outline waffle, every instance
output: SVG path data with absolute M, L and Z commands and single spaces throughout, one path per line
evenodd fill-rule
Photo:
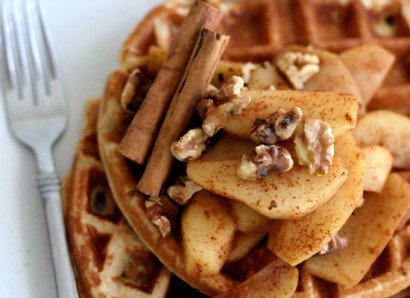
M 395 2 L 379 11 L 375 8 L 366 8 L 358 1 L 316 0 L 307 1 L 297 0 L 280 1 L 268 0 L 256 0 L 231 3 L 218 3 L 226 14 L 219 28 L 220 32 L 230 35 L 232 39 L 222 59 L 237 62 L 251 62 L 272 61 L 285 46 L 296 44 L 304 46 L 308 45 L 338 53 L 365 43 L 375 43 L 385 48 L 396 56 L 396 62 L 368 106 L 368 110 L 387 108 L 408 115 L 408 98 L 409 92 L 406 56 L 410 49 L 409 31 L 406 20 L 399 12 L 401 8 L 400 3 Z M 195 288 L 208 295 L 217 295 L 228 291 L 247 279 L 273 261 L 276 257 L 265 248 L 265 240 L 247 256 L 234 263 L 225 265 L 219 273 L 203 277 L 191 276 L 185 269 L 178 223 L 174 233 L 165 239 L 147 216 L 145 205 L 147 197 L 138 192 L 135 187 L 144 169 L 124 158 L 118 151 L 119 144 L 133 116 L 121 108 L 120 98 L 128 77 L 129 71 L 137 67 L 145 70 L 149 58 L 151 46 L 156 46 L 165 52 L 169 51 L 172 43 L 174 28 L 179 26 L 187 12 L 188 7 L 184 2 L 169 1 L 155 9 L 136 27 L 124 44 L 120 56 L 121 69 L 113 72 L 107 81 L 98 122 L 98 134 L 99 150 L 114 199 L 131 227 L 164 266 Z M 410 285 L 407 270 L 407 256 L 402 247 L 406 247 L 405 237 L 406 223 L 397 232 L 367 275 L 358 285 L 346 287 L 327 282 L 311 275 L 301 267 L 299 271 L 300 278 L 295 297 L 327 297 L 332 294 L 343 298 L 354 294 L 375 297 L 386 297 L 396 294 Z M 377 268 L 378 264 L 394 259 L 390 265 Z
M 69 244 L 76 275 L 80 296 L 84 298 L 89 297 L 185 297 L 190 296 L 201 297 L 201 294 L 170 273 L 146 247 L 128 225 L 113 199 L 98 152 L 96 129 L 100 99 L 88 100 L 85 109 L 85 124 L 83 128 L 82 136 L 78 143 L 73 165 L 63 182 L 62 193 Z
M 221 274 L 217 276 L 210 277 L 203 280 L 190 278 L 184 271 L 182 255 L 182 250 L 178 240 L 171 237 L 164 239 L 156 228 L 147 217 L 144 204 L 146 197 L 137 192 L 135 188 L 135 180 L 141 173 L 141 168 L 130 167 L 128 162 L 118 151 L 119 143 L 130 121 L 130 115 L 125 112 L 120 105 L 120 96 L 128 76 L 125 72 L 118 70 L 111 74 L 107 82 L 98 125 L 98 134 L 100 153 L 106 169 L 107 176 L 109 180 L 112 191 L 117 203 L 131 226 L 143 240 L 149 249 L 156 252 L 158 258 L 167 268 L 174 268 L 173 272 L 193 286 L 211 295 L 225 291 L 234 286 L 235 281 Z
M 188 288 L 184 283 L 163 269 L 158 272 L 152 272 L 152 267 L 161 268 L 160 264 L 138 239 L 136 235 L 131 230 L 112 200 L 111 195 L 100 160 L 96 140 L 96 124 L 99 101 L 95 99 L 87 104 L 87 110 L 85 114 L 86 124 L 83 130 L 83 136 L 77 146 L 77 151 L 72 170 L 65 178 L 62 191 L 64 201 L 66 222 L 69 233 L 70 248 L 75 266 L 81 297 L 164 297 L 168 290 L 168 297 L 188 297 L 185 295 L 194 295 L 199 298 L 201 294 Z M 355 287 L 347 289 L 330 283 L 313 276 L 301 268 L 298 288 L 293 297 L 326 297 L 337 292 L 337 297 L 346 297 L 350 295 L 364 295 L 372 297 L 386 297 L 397 292 L 401 288 L 410 284 L 410 276 L 408 270 L 409 257 L 406 250 L 409 244 L 410 234 L 409 226 L 404 226 L 390 242 L 362 283 Z M 272 258 L 267 251 L 261 248 L 248 256 L 241 264 L 246 268 L 248 276 L 260 269 L 249 260 L 257 258 L 268 263 Z M 114 261 L 128 259 L 130 268 L 124 270 L 132 274 L 118 276 L 118 270 L 112 270 L 115 266 Z M 107 208 L 92 199 L 97 197 L 96 193 L 102 194 L 110 200 Z M 151 276 L 133 275 L 135 268 L 142 263 L 144 267 L 143 272 L 151 271 Z M 121 255 L 124 251 L 117 252 L 119 247 L 131 247 L 132 252 Z M 104 265 L 107 258 L 111 259 L 112 264 Z M 108 240 L 112 234 L 116 235 L 117 239 Z M 85 248 L 84 243 L 92 243 L 90 248 Z M 108 253 L 113 251 L 109 246 L 115 246 L 115 254 Z M 153 280 L 158 280 L 153 287 L 149 290 Z M 378 292 L 374 291 L 375 283 L 378 283 Z M 394 290 L 389 290 L 390 284 L 394 284 Z M 241 271 L 234 267 L 236 274 Z M 407 297 L 406 292 L 402 292 L 404 296 L 396 297 Z M 172 278 L 169 291 L 170 278 Z M 104 232 L 100 231 L 103 226 Z M 402 266 L 406 271 L 401 270 Z
M 222 8 L 227 12 L 219 30 L 232 37 L 223 59 L 235 61 L 270 61 L 286 46 L 295 44 L 308 45 L 338 53 L 350 48 L 366 43 L 378 44 L 396 55 L 396 61 L 385 81 L 368 106 L 369 110 L 388 109 L 410 115 L 410 91 L 408 70 L 410 61 L 408 55 L 410 48 L 410 41 L 408 37 L 410 33 L 410 18 L 402 15 L 402 10 L 409 10 L 406 1 L 393 0 L 387 5 L 381 8 L 376 7 L 365 7 L 360 0 L 341 1 L 337 0 L 286 0 L 282 1 L 264 0 L 240 1 L 228 4 L 222 4 Z M 129 36 L 122 49 L 120 56 L 120 63 L 127 68 L 132 68 L 143 65 L 146 61 L 149 48 L 153 43 L 161 45 L 162 50 L 168 50 L 170 46 L 170 41 L 164 44 L 161 40 L 172 40 L 171 33 L 165 34 L 156 34 L 152 25 L 156 17 L 167 21 L 161 22 L 176 28 L 187 11 L 186 2 L 169 1 L 164 5 L 160 6 L 152 11 Z
M 78 144 L 73 166 L 64 183 L 63 192 L 65 199 L 65 218 L 68 234 L 69 245 L 75 268 L 79 288 L 82 297 L 165 297 L 169 287 L 171 274 L 141 242 L 126 222 L 114 201 L 100 160 L 96 140 L 96 125 L 99 101 L 95 100 L 87 103 L 86 122 L 83 130 L 83 134 Z

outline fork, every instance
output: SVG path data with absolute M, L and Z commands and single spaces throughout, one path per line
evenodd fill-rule
M 0 73 L 2 92 L 6 102 L 6 107 L 10 128 L 16 138 L 31 149 L 36 157 L 38 170 L 37 179 L 38 188 L 44 203 L 47 218 L 48 230 L 54 266 L 54 271 L 57 284 L 58 297 L 67 298 L 78 297 L 73 271 L 71 266 L 65 233 L 60 193 L 59 178 L 55 169 L 52 152 L 52 148 L 57 139 L 62 135 L 67 125 L 67 109 L 63 90 L 53 50 L 50 44 L 47 29 L 44 22 L 38 0 L 0 0 L 1 17 L 0 51 Z

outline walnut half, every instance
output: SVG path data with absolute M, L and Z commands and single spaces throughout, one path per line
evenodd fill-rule
M 326 175 L 332 164 L 334 155 L 334 146 L 335 138 L 334 138 L 331 126 L 327 123 L 317 119 L 309 119 L 305 121 L 303 128 L 303 132 L 295 136 L 294 142 L 299 165 L 308 165 L 310 173 L 314 173 L 320 175 Z
M 241 77 L 235 76 L 231 76 L 227 82 L 223 84 L 219 90 L 210 90 L 207 95 L 207 97 L 199 102 L 197 106 L 197 110 L 203 119 L 202 127 L 206 134 L 210 137 L 214 135 L 221 129 L 225 127 L 227 119 L 232 116 L 240 114 L 244 108 L 248 106 L 250 102 L 250 97 L 241 95 L 241 90 L 244 86 L 244 81 Z
M 292 137 L 295 130 L 300 122 L 302 118 L 302 111 L 298 106 L 287 111 L 283 109 L 279 109 L 279 110 L 272 114 L 266 119 L 257 119 L 254 124 L 254 128 L 250 136 L 253 141 L 258 144 L 262 144 L 271 145 L 275 143 L 280 140 L 286 140 Z
M 296 52 L 288 51 L 290 52 L 285 52 L 279 55 L 276 60 L 276 65 L 278 68 L 286 77 L 295 89 L 299 90 L 304 88 L 304 84 L 313 76 L 318 73 L 320 69 L 319 65 L 320 61 L 318 56 L 311 54 L 304 53 L 300 52 Z
M 252 151 L 242 156 L 242 160 L 238 167 L 237 172 L 240 178 L 247 180 L 256 181 L 263 177 L 268 175 L 269 170 L 277 170 L 281 172 L 285 172 L 289 170 L 293 167 L 293 160 L 288 150 L 283 147 L 275 145 L 259 145 Z

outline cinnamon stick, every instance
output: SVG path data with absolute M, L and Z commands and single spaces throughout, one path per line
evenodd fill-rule
M 141 165 L 145 164 L 146 160 L 151 149 L 165 113 L 181 79 L 199 34 L 204 26 L 212 30 L 217 27 L 222 18 L 222 12 L 212 6 L 201 1 L 196 1 L 183 23 L 178 34 L 176 35 L 174 43 L 168 56 L 156 78 L 146 97 L 123 138 L 119 150 L 126 157 Z
M 170 150 L 172 143 L 180 138 L 186 130 L 193 113 L 194 107 L 199 100 L 203 98 L 218 63 L 229 41 L 229 37 L 206 29 L 203 29 L 189 62 L 168 110 L 156 140 L 153 150 L 146 167 L 144 173 L 137 186 L 140 191 L 150 196 L 158 196 L 170 173 L 174 160 Z

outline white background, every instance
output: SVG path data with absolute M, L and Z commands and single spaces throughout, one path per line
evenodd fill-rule
M 82 123 L 82 109 L 86 98 L 101 95 L 107 75 L 118 66 L 117 59 L 121 43 L 151 7 L 163 1 L 155 0 L 41 0 L 59 61 L 69 106 L 69 127 L 55 147 L 55 157 L 57 169 L 60 176 L 64 176 L 71 164 L 76 140 L 79 135 Z M 35 298 L 56 297 L 52 266 L 44 213 L 35 182 L 36 167 L 31 153 L 13 138 L 7 126 L 4 105 L 1 101 L 0 106 L 0 297 Z

